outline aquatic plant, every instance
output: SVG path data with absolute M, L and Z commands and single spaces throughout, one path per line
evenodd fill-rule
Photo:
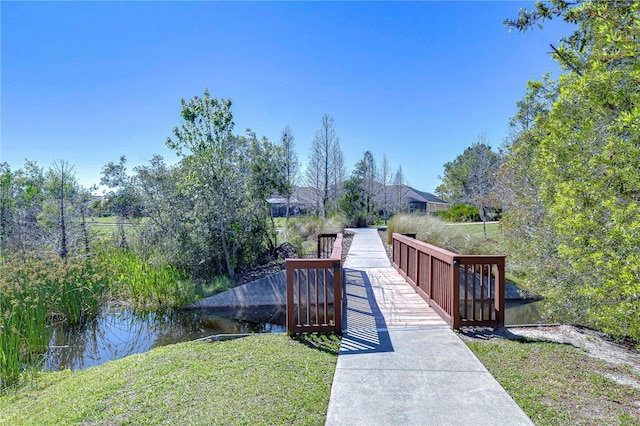
M 28 253 L 20 253 L 4 255 L 0 260 L 0 388 L 18 380 L 20 374 L 28 369 L 34 362 L 39 354 L 46 350 L 50 335 L 47 326 L 54 322 L 62 321 L 69 324 L 77 324 L 95 317 L 109 290 L 109 277 L 108 268 L 99 258 L 83 257 L 69 257 L 65 260 L 38 252 Z
M 158 265 L 145 261 L 132 251 L 112 248 L 101 251 L 100 256 L 113 267 L 115 272 L 112 287 L 114 297 L 126 301 L 135 310 L 144 312 L 153 310 L 157 311 L 182 306 L 192 302 L 197 298 L 196 291 L 196 283 L 185 273 L 176 267 L 166 264 Z

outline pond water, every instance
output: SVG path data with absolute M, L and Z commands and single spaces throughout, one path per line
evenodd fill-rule
M 60 326 L 53 329 L 49 350 L 45 353 L 43 366 L 46 370 L 75 369 L 84 369 L 133 354 L 145 352 L 159 346 L 188 341 L 219 334 L 260 333 L 285 332 L 285 309 L 281 305 L 270 307 L 183 311 L 179 310 L 162 315 L 151 313 L 144 315 L 135 315 L 128 308 L 116 307 L 105 308 L 96 320 L 84 325 L 75 327 L 66 327 Z M 538 302 L 526 303 L 514 301 L 506 301 L 505 325 L 515 325 L 545 323 L 538 311 Z
M 505 325 L 509 326 L 514 325 L 545 324 L 549 322 L 548 320 L 541 316 L 539 311 L 540 301 L 529 301 L 507 300 L 505 303 Z
M 43 367 L 48 370 L 73 369 L 83 369 L 133 354 L 145 352 L 155 347 L 181 342 L 189 341 L 217 334 L 260 333 L 285 332 L 285 310 L 281 307 L 271 307 L 251 309 L 240 309 L 185 311 L 180 310 L 161 315 L 153 313 L 145 315 L 136 315 L 126 308 L 116 308 L 111 307 L 103 310 L 96 320 L 84 325 L 75 327 L 66 327 L 60 326 L 53 329 L 49 350 L 45 353 Z

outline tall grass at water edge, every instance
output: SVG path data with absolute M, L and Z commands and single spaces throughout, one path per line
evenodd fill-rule
M 131 251 L 112 248 L 100 253 L 104 260 L 114 268 L 115 272 L 112 290 L 113 297 L 127 301 L 135 311 L 155 311 L 179 307 L 195 301 L 197 297 L 195 283 L 182 271 L 172 265 L 155 265 L 143 260 L 135 253 Z
M 65 262 L 56 257 L 35 253 L 29 254 L 20 253 L 3 256 L 0 260 L 0 389 L 12 383 L 37 360 L 37 355 L 46 351 L 50 335 L 48 325 L 58 321 L 72 325 L 95 317 L 108 291 L 110 278 L 108 268 L 97 259 L 84 257 L 68 258 Z
M 481 234 L 470 234 L 461 227 L 452 226 L 446 222 L 436 217 L 418 214 L 395 214 L 388 223 L 387 228 L 387 242 L 391 245 L 393 233 L 416 233 L 416 239 L 445 249 L 463 255 L 472 255 L 495 254 L 501 251 L 498 243 L 490 238 L 486 238 Z
M 38 356 L 47 350 L 51 333 L 50 325 L 57 323 L 72 325 L 94 319 L 107 300 L 117 300 L 128 304 L 137 312 L 161 311 L 178 307 L 195 301 L 198 297 L 212 294 L 230 287 L 230 283 L 221 278 L 200 286 L 178 269 L 169 265 L 154 265 L 144 261 L 132 251 L 110 248 L 103 248 L 90 257 L 71 257 L 64 261 L 54 256 L 47 256 L 40 253 L 8 255 L 0 258 L 0 389 L 18 381 L 21 374 L 37 365 Z

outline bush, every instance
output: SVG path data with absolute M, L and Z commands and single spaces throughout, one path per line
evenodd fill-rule
M 462 204 L 456 204 L 452 206 L 448 209 L 443 211 L 439 211 L 435 213 L 435 215 L 449 221 L 456 222 L 477 222 L 481 220 L 478 208 L 474 206 L 466 204 L 460 203 Z
M 327 220 L 316 216 L 303 216 L 292 218 L 291 217 L 284 231 L 280 235 L 280 243 L 284 242 L 288 242 L 294 246 L 300 257 L 309 254 L 314 254 L 316 250 L 317 235 L 325 233 L 342 233 L 347 223 L 346 215 L 339 213 L 334 213 Z

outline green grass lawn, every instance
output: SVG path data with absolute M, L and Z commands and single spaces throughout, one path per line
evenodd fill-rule
M 286 225 L 286 217 L 275 217 L 274 219 L 273 217 L 274 225 L 279 228 L 284 228 Z
M 191 342 L 160 347 L 146 353 L 131 356 L 83 371 L 41 372 L 29 383 L 0 395 L 0 425 L 29 424 L 59 425 L 64 424 L 261 424 L 324 424 L 339 345 L 337 337 L 306 337 L 307 341 L 293 340 L 282 334 L 259 334 L 240 339 L 220 342 Z
M 103 224 L 115 224 L 118 222 L 118 218 L 115 216 L 110 216 L 106 217 L 91 217 L 87 219 L 90 222 L 98 223 Z
M 630 386 L 619 384 L 608 377 L 617 376 L 624 367 L 612 365 L 588 356 L 581 350 L 569 345 L 521 340 L 492 339 L 494 340 L 465 342 L 498 381 L 520 406 L 536 425 L 640 425 L 640 390 Z M 639 381 L 640 375 L 625 371 Z
M 483 235 L 483 223 L 460 223 L 458 224 L 449 224 L 452 226 L 456 226 L 461 230 L 471 235 Z M 487 231 L 487 238 L 495 239 L 499 239 L 500 237 L 499 223 L 486 223 Z

